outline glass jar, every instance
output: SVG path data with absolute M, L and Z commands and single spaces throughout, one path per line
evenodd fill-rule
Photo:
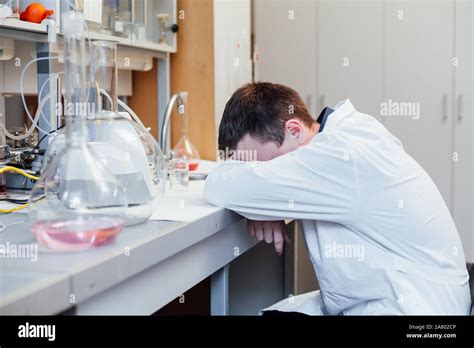
M 20 8 L 19 4 L 19 0 L 0 0 L 0 18 L 12 18 L 19 19 L 20 13 L 19 8 Z

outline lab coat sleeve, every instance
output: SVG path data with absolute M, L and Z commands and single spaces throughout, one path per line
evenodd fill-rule
M 348 156 L 348 152 L 341 149 L 334 150 L 308 146 L 266 162 L 228 162 L 222 164 L 212 171 L 206 182 L 204 194 L 206 200 L 211 204 L 232 210 L 250 219 L 267 221 L 289 219 L 305 219 L 343 223 L 348 221 L 355 213 L 358 199 L 357 170 L 352 157 Z

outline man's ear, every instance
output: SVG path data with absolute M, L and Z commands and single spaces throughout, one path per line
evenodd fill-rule
M 285 130 L 295 138 L 300 144 L 304 143 L 304 142 L 306 138 L 306 132 L 304 127 L 301 121 L 297 119 L 294 118 L 289 120 L 285 123 Z

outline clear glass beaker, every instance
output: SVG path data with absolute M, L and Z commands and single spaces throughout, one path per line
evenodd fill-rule
M 178 191 L 187 191 L 189 184 L 189 164 L 188 160 L 184 157 L 178 157 L 172 153 L 169 162 L 169 167 L 170 189 Z
M 124 190 L 112 172 L 106 167 L 87 142 L 88 135 L 87 126 L 87 91 L 85 42 L 84 29 L 84 18 L 81 13 L 72 11 L 63 14 L 62 23 L 67 23 L 62 29 L 64 37 L 64 68 L 65 100 L 67 113 L 62 146 L 57 146 L 57 154 L 49 158 L 50 161 L 32 191 L 29 203 L 29 214 L 33 232 L 39 244 L 53 250 L 62 251 L 80 251 L 101 246 L 114 241 L 125 225 L 125 212 L 128 204 Z
M 173 155 L 178 158 L 186 158 L 189 163 L 189 170 L 194 171 L 198 168 L 200 160 L 200 156 L 198 151 L 194 145 L 191 142 L 188 136 L 188 92 L 181 92 L 180 97 L 181 101 L 178 107 L 178 111 L 177 115 L 175 119 L 178 123 L 178 125 L 180 132 L 180 136 L 177 143 L 172 151 Z
M 19 7 L 19 0 L 0 0 L 0 18 L 12 18 L 19 19 L 20 15 Z

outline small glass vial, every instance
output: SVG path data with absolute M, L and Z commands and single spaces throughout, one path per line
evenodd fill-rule
M 186 157 L 178 157 L 172 153 L 169 162 L 170 189 L 178 191 L 187 191 L 189 184 L 189 162 Z

